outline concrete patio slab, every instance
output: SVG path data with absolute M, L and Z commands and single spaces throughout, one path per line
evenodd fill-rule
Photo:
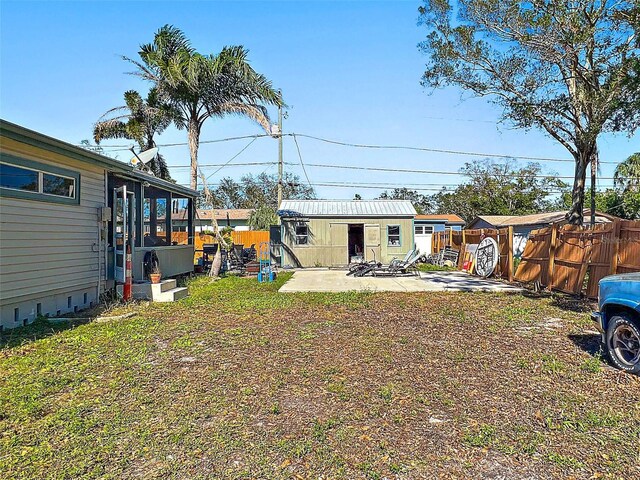
M 381 277 L 366 276 L 362 277 L 347 276 L 345 270 L 314 269 L 312 270 L 297 270 L 291 279 L 280 288 L 279 292 L 327 292 L 368 291 L 381 292 L 385 291 L 398 292 L 453 291 L 461 291 L 508 292 L 512 293 L 521 291 L 522 289 L 497 280 L 486 279 L 455 271 L 447 272 L 421 272 L 419 276 Z

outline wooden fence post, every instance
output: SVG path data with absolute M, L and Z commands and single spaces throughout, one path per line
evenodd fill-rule
M 612 252 L 612 256 L 610 266 L 610 274 L 614 276 L 617 272 L 619 251 L 620 245 L 621 222 L 617 219 L 614 223 L 611 240 L 613 241 Z
M 513 241 L 513 226 L 508 226 L 508 261 L 507 265 L 508 271 L 508 281 L 513 283 L 514 278 L 514 274 Z
M 558 223 L 552 224 L 549 257 L 547 277 L 547 283 L 548 281 L 547 289 L 551 291 L 553 283 L 553 276 L 555 257 L 556 243 L 557 239 L 558 227 Z

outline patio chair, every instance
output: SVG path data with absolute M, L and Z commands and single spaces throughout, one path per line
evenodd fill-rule
M 373 276 L 392 276 L 405 275 L 410 273 L 416 275 L 418 271 L 416 265 L 421 257 L 420 253 L 415 251 L 412 257 L 406 261 L 401 261 L 393 262 L 388 265 L 383 265 L 370 271 Z
M 389 266 L 394 265 L 406 262 L 413 258 L 415 254 L 419 256 L 419 251 L 416 249 L 410 249 L 402 260 L 399 260 L 395 257 L 391 260 Z
M 381 267 L 383 265 L 375 260 L 375 250 L 371 249 L 373 256 L 373 260 L 366 262 L 360 262 L 349 265 L 349 270 L 346 275 L 348 276 L 352 275 L 355 277 L 360 277 L 365 275 L 371 271 L 372 269 Z

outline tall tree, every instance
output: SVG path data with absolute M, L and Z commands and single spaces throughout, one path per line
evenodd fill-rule
M 406 200 L 411 201 L 418 214 L 427 214 L 431 209 L 431 202 L 428 196 L 420 194 L 415 190 L 411 190 L 407 188 L 404 187 L 400 188 L 395 188 L 390 192 L 384 191 L 377 199 Z
M 151 88 L 145 100 L 137 91 L 131 90 L 124 93 L 125 105 L 111 109 L 101 116 L 94 126 L 93 133 L 94 140 L 98 145 L 104 139 L 124 138 L 136 141 L 141 150 L 146 150 L 155 147 L 154 137 L 162 133 L 176 117 L 176 112 L 170 105 L 161 101 L 156 88 Z M 157 177 L 172 181 L 166 162 L 160 153 L 147 165 Z
M 469 179 L 452 190 L 444 188 L 430 199 L 435 206 L 436 213 L 443 214 L 455 213 L 468 222 L 478 215 L 520 215 L 531 214 L 554 209 L 554 196 L 569 186 L 552 175 L 545 175 L 539 164 L 532 163 L 520 168 L 512 162 L 496 163 L 489 161 L 477 161 L 466 165 L 459 171 Z
M 256 72 L 249 64 L 247 57 L 248 51 L 242 46 L 224 47 L 219 54 L 202 55 L 194 49 L 182 31 L 170 25 L 165 25 L 155 34 L 153 42 L 140 47 L 140 61 L 124 57 L 137 67 L 136 75 L 153 83 L 164 100 L 173 106 L 180 114 L 174 123 L 178 128 L 187 130 L 191 161 L 190 186 L 196 190 L 198 182 L 198 153 L 202 126 L 207 119 L 233 114 L 245 116 L 254 120 L 270 134 L 270 122 L 265 105 L 283 106 L 281 95 L 264 76 Z
M 202 207 L 217 208 L 252 208 L 257 209 L 263 206 L 267 206 L 275 212 L 278 206 L 277 200 L 278 176 L 263 173 L 258 175 L 244 175 L 238 182 L 228 177 L 223 178 L 215 189 L 211 189 L 209 196 L 211 200 L 209 204 L 202 203 Z M 285 172 L 283 179 L 283 199 L 315 199 L 315 192 L 313 188 L 301 182 L 297 175 Z
M 586 170 L 596 153 L 598 136 L 605 131 L 625 129 L 630 132 L 637 128 L 640 111 L 632 106 L 638 102 L 638 75 L 640 11 L 635 0 L 578 0 L 568 1 L 546 0 L 458 0 L 455 4 L 450 0 L 426 0 L 420 9 L 421 23 L 429 28 L 428 38 L 419 46 L 428 57 L 422 84 L 429 87 L 457 86 L 477 96 L 488 96 L 503 109 L 503 119 L 523 128 L 539 127 L 566 148 L 575 159 L 575 174 L 568 220 L 574 224 L 582 224 Z
M 614 184 L 615 186 L 624 190 L 633 189 L 640 192 L 640 152 L 630 155 L 625 161 L 618 164 L 614 173 Z

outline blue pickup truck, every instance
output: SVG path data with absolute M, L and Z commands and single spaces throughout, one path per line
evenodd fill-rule
M 603 348 L 614 365 L 621 369 L 630 373 L 640 374 L 640 272 L 634 273 L 608 276 L 602 279 L 599 284 L 599 311 L 592 314 L 592 318 L 602 335 Z

